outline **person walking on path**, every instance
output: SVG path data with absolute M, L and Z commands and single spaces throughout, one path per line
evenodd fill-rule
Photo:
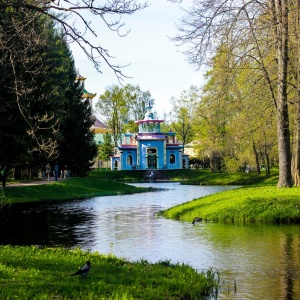
M 2 186 L 4 188 L 6 183 L 7 177 L 7 169 L 5 165 L 1 170 L 1 174 Z
M 50 178 L 51 168 L 49 164 L 50 163 L 48 163 L 45 168 L 47 180 L 49 181 Z
M 57 163 L 55 163 L 54 167 L 54 171 L 55 181 L 59 180 L 58 179 L 59 168 Z

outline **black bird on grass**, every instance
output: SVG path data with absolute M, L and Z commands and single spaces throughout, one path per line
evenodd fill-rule
M 87 261 L 85 265 L 83 267 L 73 274 L 69 275 L 71 276 L 80 275 L 84 278 L 88 273 L 90 269 L 90 261 Z

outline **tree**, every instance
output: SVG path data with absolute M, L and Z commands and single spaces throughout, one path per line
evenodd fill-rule
M 152 97 L 150 91 L 142 91 L 139 86 L 134 86 L 129 84 L 125 86 L 126 98 L 128 99 L 129 109 L 129 116 L 132 121 L 142 120 L 144 118 L 146 111 L 146 107 L 150 101 L 152 105 L 156 102 L 155 101 Z
M 110 158 L 110 157 L 114 155 L 114 146 L 112 142 L 111 135 L 112 134 L 106 133 L 105 133 L 103 138 L 103 142 L 99 147 L 99 158 L 104 161 L 108 161 Z
M 65 75 L 62 80 L 65 84 L 64 98 L 59 107 L 61 112 L 60 115 L 59 148 L 59 161 L 61 166 L 70 170 L 73 176 L 84 176 L 89 169 L 97 155 L 97 147 L 94 138 L 94 132 L 90 130 L 94 122 L 94 118 L 92 114 L 92 109 L 88 100 L 82 101 L 83 88 L 84 88 L 81 82 L 76 80 L 77 75 L 71 53 L 66 43 L 63 43 L 64 50 L 67 54 L 64 66 L 65 70 Z
M 117 85 L 113 85 L 108 87 L 104 93 L 99 97 L 99 101 L 97 104 L 97 108 L 99 109 L 99 113 L 105 118 L 105 122 L 112 131 L 113 142 L 116 149 L 119 141 L 124 130 L 124 124 L 128 121 L 129 117 L 129 109 L 128 102 L 126 98 L 126 94 L 125 89 Z
M 0 25 L 0 67 L 1 105 L 0 116 L 1 128 L 0 132 L 1 152 L 1 160 L 9 164 L 13 162 L 24 163 L 30 163 L 32 159 L 38 160 L 38 156 L 48 158 L 57 155 L 56 149 L 57 145 L 53 137 L 57 131 L 58 125 L 53 113 L 53 109 L 56 105 L 52 95 L 53 91 L 49 79 L 57 70 L 54 62 L 58 59 L 55 55 L 55 43 L 51 47 L 51 43 L 55 38 L 56 34 L 53 29 L 53 24 L 47 19 L 21 8 L 16 11 L 1 12 Z
M 195 109 L 199 102 L 199 89 L 195 86 L 191 86 L 188 91 L 183 91 L 179 99 L 173 98 L 171 99 L 172 107 L 172 111 L 171 116 L 173 120 L 172 122 L 172 126 L 183 143 L 183 147 L 188 143 L 192 141 L 194 136 L 193 128 L 193 124 Z
M 120 36 L 126 36 L 129 31 L 121 32 L 125 24 L 122 22 L 120 16 L 125 15 L 130 15 L 147 7 L 147 3 L 140 4 L 135 0 L 116 0 L 106 1 L 100 4 L 96 1 L 92 1 L 80 0 L 75 3 L 65 0 L 42 1 L 40 0 L 8 0 L 6 1 L 0 1 L 0 11 L 25 9 L 31 11 L 35 14 L 41 16 L 46 16 L 59 24 L 63 31 L 70 41 L 76 43 L 82 50 L 98 71 L 101 72 L 101 63 L 104 61 L 115 73 L 120 81 L 124 76 L 122 70 L 123 66 L 110 62 L 113 58 L 108 49 L 99 45 L 99 41 L 97 41 L 97 30 L 102 24 L 111 31 L 115 32 Z M 89 20 L 94 16 L 103 23 L 95 22 L 93 23 Z M 93 41 L 93 36 L 96 40 Z
M 18 166 L 31 165 L 37 166 L 42 164 L 46 161 L 52 161 L 60 156 L 61 163 L 70 166 L 73 174 L 80 175 L 87 171 L 96 154 L 96 147 L 94 143 L 93 134 L 90 130 L 93 120 L 89 103 L 81 103 L 82 89 L 79 83 L 75 83 L 76 73 L 73 59 L 65 38 L 55 27 L 53 22 L 46 17 L 25 9 L 20 9 L 1 13 L 0 30 L 2 37 L 0 41 L 0 51 L 3 55 L 0 58 L 1 107 L 0 114 L 1 127 L 0 132 L 0 161 L 15 167 L 16 177 L 21 176 Z M 81 149 L 80 153 L 76 149 Z
M 182 20 L 182 24 L 179 28 L 179 34 L 174 40 L 181 44 L 189 45 L 186 53 L 191 63 L 199 66 L 206 61 L 215 51 L 218 44 L 214 41 L 219 41 L 226 42 L 230 47 L 231 51 L 234 55 L 234 63 L 238 67 L 240 62 L 245 58 L 254 60 L 259 62 L 261 72 L 267 75 L 264 61 L 259 60 L 267 53 L 269 56 L 272 52 L 271 48 L 276 49 L 276 54 L 274 57 L 277 63 L 276 67 L 277 79 L 277 96 L 273 93 L 276 112 L 278 143 L 279 165 L 279 176 L 278 187 L 289 187 L 292 185 L 290 147 L 289 116 L 287 97 L 287 90 L 288 36 L 288 18 L 290 10 L 288 1 L 278 1 L 272 0 L 267 3 L 263 2 L 251 1 L 244 3 L 233 0 L 220 2 L 216 0 L 211 1 L 197 1 L 195 5 L 189 10 L 187 16 Z M 271 83 L 269 88 L 272 89 Z M 233 65 L 231 70 L 234 70 Z

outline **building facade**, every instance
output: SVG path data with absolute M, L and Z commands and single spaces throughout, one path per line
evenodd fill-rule
M 129 133 L 124 134 L 123 141 L 118 147 L 118 152 L 115 156 L 111 157 L 111 170 L 151 170 L 160 169 L 164 170 L 171 169 L 182 169 L 189 168 L 189 160 L 188 155 L 183 153 L 183 145 L 176 140 L 175 133 L 171 131 L 166 133 L 161 132 L 160 125 L 165 121 L 161 120 L 155 119 L 152 110 L 152 104 L 149 102 L 146 108 L 146 113 L 144 119 L 136 121 L 138 125 L 138 133 Z

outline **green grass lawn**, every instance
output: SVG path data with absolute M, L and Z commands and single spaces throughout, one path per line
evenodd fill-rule
M 24 247 L 0 246 L 0 299 L 42 300 L 47 299 L 115 299 L 147 299 L 151 300 L 172 299 L 199 299 L 215 291 L 218 284 L 218 273 L 211 270 L 200 273 L 185 264 L 172 264 L 168 261 L 151 264 L 146 261 L 130 262 L 112 255 L 102 255 L 96 252 L 85 252 L 78 249 L 73 250 L 62 248 L 46 248 L 42 249 L 34 246 Z M 91 263 L 90 273 L 84 279 L 80 276 L 69 276 L 84 265 L 88 259 Z
M 89 198 L 97 196 L 106 196 L 113 195 L 138 193 L 153 190 L 150 188 L 143 188 L 135 187 L 119 182 L 98 177 L 93 175 L 82 178 L 70 178 L 66 180 L 40 185 L 35 185 L 11 187 L 7 187 L 2 190 L 2 199 L 9 203 L 40 202 L 58 201 Z
M 233 190 L 221 192 L 216 194 L 193 200 L 193 201 L 176 206 L 160 213 L 163 217 L 191 222 L 196 217 L 200 217 L 206 220 L 218 222 L 253 222 L 276 223 L 300 223 L 300 187 L 284 188 L 277 188 L 278 174 L 278 170 L 272 170 L 272 174 L 268 175 L 252 173 L 221 173 L 201 172 L 193 177 L 183 182 L 183 184 L 212 185 L 239 185 L 244 187 L 237 188 Z
M 194 217 L 201 217 L 207 220 L 221 222 L 254 222 L 277 223 L 300 223 L 300 187 L 279 189 L 275 186 L 262 186 L 260 187 L 245 187 L 223 192 L 197 199 L 192 201 L 169 209 L 161 213 L 164 217 L 174 219 L 192 222 Z

